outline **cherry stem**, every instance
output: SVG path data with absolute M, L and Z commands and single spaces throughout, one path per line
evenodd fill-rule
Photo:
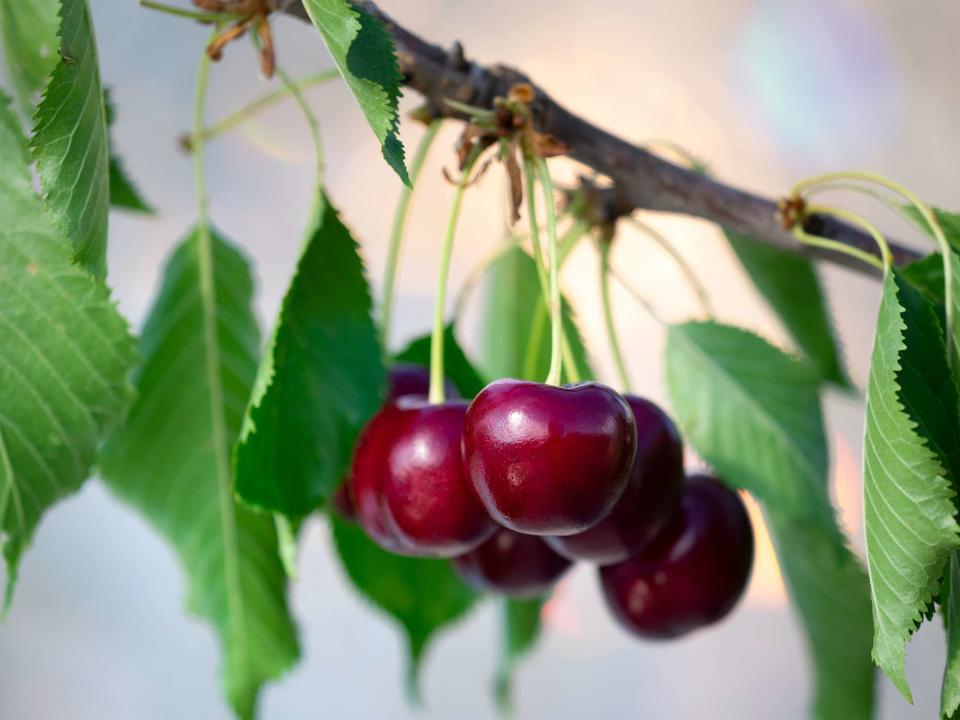
M 193 123 L 193 141 L 195 146 L 193 156 L 194 189 L 198 215 L 198 223 L 202 234 L 209 235 L 209 204 L 206 185 L 205 162 L 205 156 L 202 143 L 197 141 L 201 134 L 204 126 L 204 118 L 211 63 L 211 59 L 207 53 L 203 51 L 197 75 Z M 222 24 L 217 24 L 210 38 L 215 38 L 220 32 Z
M 216 123 L 203 129 L 200 135 L 200 141 L 207 142 L 225 133 L 243 123 L 255 115 L 277 104 L 288 97 L 302 91 L 337 78 L 339 74 L 336 69 L 331 69 L 309 75 L 294 81 L 285 81 L 282 87 L 263 95 L 237 110 Z
M 550 286 L 551 353 L 550 367 L 545 383 L 552 385 L 560 385 L 563 363 L 562 347 L 564 335 L 561 312 L 561 299 L 559 285 L 559 257 L 556 227 L 556 210 L 552 183 L 546 161 L 541 157 L 536 157 L 535 160 L 546 206 L 547 221 Z
M 872 254 L 835 241 L 810 234 L 803 230 L 802 225 L 798 224 L 794 227 L 793 234 L 799 241 L 809 245 L 838 251 L 859 259 L 884 272 L 888 270 L 892 262 L 892 258 L 888 243 L 880 231 L 871 223 L 864 218 L 854 213 L 837 208 L 821 205 L 810 205 L 806 208 L 809 213 L 816 213 L 832 215 L 845 220 L 862 228 L 872 236 L 878 247 L 881 254 L 882 260 L 878 259 Z
M 381 309 L 380 337 L 382 349 L 387 352 L 395 293 L 395 284 L 401 247 L 409 208 L 414 190 L 428 154 L 442 124 L 442 120 L 436 118 L 428 126 L 417 147 L 409 168 L 410 186 L 402 186 L 395 212 L 389 244 L 388 254 L 386 262 Z
M 868 183 L 882 187 L 900 196 L 915 208 L 928 227 L 935 243 L 938 247 L 942 257 L 946 298 L 951 296 L 953 280 L 952 253 L 951 247 L 934 213 L 917 195 L 903 185 L 877 173 L 848 171 L 820 175 L 801 182 L 794 186 L 793 194 L 812 193 L 837 181 L 850 181 Z M 947 301 L 945 305 L 945 331 L 948 363 L 952 366 L 954 362 L 953 353 L 953 335 L 954 313 L 953 303 Z M 885 203 L 912 222 L 913 218 L 905 215 L 904 208 L 894 203 Z M 876 197 L 878 195 L 867 188 L 855 185 L 854 190 Z M 885 263 L 889 265 L 889 259 L 885 257 Z
M 664 251 L 673 261 L 685 279 L 687 284 L 696 297 L 703 313 L 708 319 L 714 319 L 715 313 L 707 290 L 687 260 L 665 236 L 653 227 L 631 215 L 628 220 Z
M 445 399 L 444 376 L 444 335 L 445 329 L 444 314 L 450 262 L 452 254 L 453 243 L 460 214 L 464 192 L 470 182 L 472 170 L 483 149 L 479 144 L 472 151 L 463 167 L 461 180 L 457 184 L 448 222 L 441 248 L 440 266 L 438 278 L 431 343 L 431 353 L 429 399 L 430 404 L 442 403 Z
M 625 392 L 631 392 L 631 385 L 629 377 L 616 328 L 610 293 L 610 257 L 612 246 L 612 241 L 601 237 L 598 241 L 599 251 L 600 287 L 604 318 L 608 340 L 622 387 Z
M 140 0 L 140 6 L 149 9 L 175 16 L 198 21 L 204 23 L 222 23 L 242 19 L 243 16 L 233 13 L 224 12 L 220 13 L 215 13 L 200 11 L 196 11 L 169 5 L 153 0 Z
M 274 520 L 278 543 L 278 553 L 285 572 L 288 578 L 295 581 L 298 576 L 296 565 L 296 557 L 297 545 L 296 534 L 289 518 L 279 513 L 274 513 Z
M 667 323 L 660 315 L 652 302 L 636 289 L 619 270 L 611 266 L 610 269 L 610 274 L 621 286 L 648 314 L 651 318 L 661 326 L 665 327 Z

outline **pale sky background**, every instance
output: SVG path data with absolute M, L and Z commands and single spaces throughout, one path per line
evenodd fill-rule
M 721 178 L 776 195 L 804 176 L 839 169 L 871 169 L 900 180 L 934 204 L 959 208 L 960 90 L 950 58 L 960 26 L 960 6 L 950 0 L 924 2 L 827 0 L 620 1 L 384 0 L 383 7 L 412 29 L 444 45 L 459 37 L 472 58 L 521 66 L 562 102 L 628 139 L 670 138 L 701 155 Z M 229 718 L 220 694 L 218 647 L 208 626 L 183 614 L 184 580 L 170 549 L 143 521 L 94 482 L 47 515 L 24 559 L 13 611 L 0 629 L 0 720 Z M 518 717 L 542 720 L 594 717 L 803 718 L 810 695 L 803 639 L 787 605 L 768 543 L 761 540 L 749 594 L 728 621 L 676 643 L 644 645 L 618 629 L 604 608 L 591 567 L 581 566 L 563 582 L 550 609 L 544 641 L 517 674 Z M 482 719 L 495 716 L 488 688 L 498 655 L 495 607 L 487 603 L 433 644 L 424 669 L 425 710 L 413 713 L 403 702 L 401 635 L 353 594 L 331 552 L 326 526 L 316 520 L 307 526 L 292 603 L 301 627 L 305 659 L 291 675 L 263 692 L 262 718 Z M 115 138 L 131 175 L 161 214 L 152 220 L 118 215 L 111 220 L 110 279 L 123 311 L 139 326 L 155 290 L 164 258 L 194 219 L 190 164 L 174 142 L 190 121 L 194 73 L 207 29 L 140 9 L 133 0 L 92 0 L 104 73 L 119 109 Z M 208 148 L 213 218 L 257 263 L 259 317 L 272 319 L 294 263 L 311 197 L 312 160 L 308 133 L 293 104 L 269 112 Z M 310 93 L 326 138 L 329 192 L 361 242 L 373 280 L 379 284 L 398 181 L 381 160 L 375 141 L 345 88 L 336 83 Z M 439 242 L 451 193 L 440 174 L 457 131 L 450 126 L 440 138 L 412 211 L 393 341 L 398 345 L 429 327 Z M 786 338 L 748 284 L 714 228 L 695 220 L 649 214 L 645 217 L 668 235 L 704 278 L 722 320 L 758 329 L 781 343 Z M 853 378 L 863 387 L 879 294 L 876 282 L 839 268 L 823 271 Z M 830 395 L 826 403 L 837 496 L 855 546 L 861 547 L 859 484 L 863 408 L 860 399 Z M 944 651 L 939 621 L 927 624 L 909 648 L 907 671 L 917 704 L 910 708 L 886 680 L 880 680 L 881 718 L 936 718 Z M 494 173 L 467 199 L 451 276 L 454 288 L 502 239 L 504 215 L 501 173 Z M 638 235 L 620 241 L 614 260 L 671 320 L 688 317 L 697 308 L 669 261 Z M 628 297 L 616 292 L 618 320 L 636 390 L 662 402 L 662 332 Z M 602 378 L 615 382 L 601 323 L 594 253 L 585 245 L 571 259 L 565 280 Z M 211 77 L 211 120 L 265 91 L 247 42 L 230 47 Z M 331 65 L 316 32 L 285 17 L 275 23 L 280 63 L 296 76 Z M 847 199 L 900 237 L 908 230 L 877 207 Z M 406 123 L 401 134 L 411 152 L 421 129 Z M 464 327 L 467 347 L 472 343 L 474 306 Z M 572 177 L 569 165 L 555 164 L 558 177 Z

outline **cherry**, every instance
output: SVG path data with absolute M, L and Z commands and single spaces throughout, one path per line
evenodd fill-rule
M 567 535 L 581 532 L 598 523 L 611 509 L 626 488 L 636 449 L 636 426 L 629 406 L 618 393 L 603 384 L 587 383 L 563 387 L 513 380 L 498 380 L 484 388 L 469 407 L 464 428 L 463 445 L 468 474 L 480 498 L 495 521 L 518 532 L 537 535 Z
M 387 523 L 406 550 L 413 554 L 441 557 L 460 555 L 476 547 L 492 535 L 496 527 L 479 501 L 464 472 L 461 451 L 462 428 L 467 407 L 465 400 L 432 404 L 419 397 L 406 396 L 396 401 L 387 423 L 377 427 L 385 436 L 381 443 L 380 484 Z
M 600 579 L 608 606 L 621 624 L 639 636 L 651 639 L 664 639 L 677 637 L 720 620 L 732 610 L 746 587 L 753 560 L 753 534 L 745 506 L 737 494 L 712 477 L 697 475 L 689 478 L 685 485 L 680 509 L 657 537 L 637 554 L 620 563 L 599 568 Z
M 349 481 L 343 481 L 337 488 L 331 496 L 330 503 L 339 516 L 343 519 L 353 522 L 357 522 L 357 513 L 353 498 Z
M 466 583 L 480 590 L 489 590 L 520 598 L 529 598 L 541 596 L 547 593 L 555 582 L 573 564 L 569 560 L 555 553 L 541 538 L 517 533 L 505 528 L 499 528 L 491 538 L 474 550 L 451 561 L 454 568 Z
M 389 375 L 387 397 L 386 401 L 390 402 L 406 395 L 427 395 L 429 391 L 430 377 L 429 368 L 424 366 L 411 363 L 396 363 L 390 368 Z M 459 393 L 450 380 L 445 379 L 445 397 L 450 398 L 459 397 Z
M 581 559 L 605 565 L 624 560 L 650 541 L 676 510 L 680 502 L 684 478 L 682 441 L 673 422 L 654 402 L 632 395 L 626 395 L 625 399 L 633 412 L 637 428 L 637 451 L 634 466 L 626 489 L 610 513 L 595 526 L 581 533 L 565 536 L 547 538 L 547 542 L 554 550 L 571 559 Z

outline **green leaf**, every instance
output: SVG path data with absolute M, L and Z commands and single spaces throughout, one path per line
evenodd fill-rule
M 400 624 L 405 631 L 409 654 L 408 687 L 413 698 L 418 699 L 418 675 L 425 651 L 435 633 L 466 615 L 479 596 L 463 584 L 445 560 L 403 557 L 380 549 L 358 526 L 339 520 L 331 514 L 333 536 L 336 548 L 348 577 L 359 592 L 378 609 Z
M 322 191 L 320 220 L 305 245 L 276 322 L 274 333 L 263 359 L 235 453 L 236 490 L 245 502 L 295 519 L 304 517 L 326 500 L 347 473 L 356 436 L 366 420 L 378 410 L 385 394 L 386 376 L 371 314 L 371 299 L 357 245 Z
M 108 87 L 104 92 L 104 103 L 108 128 L 109 164 L 109 181 L 110 203 L 113 208 L 149 215 L 155 214 L 154 208 L 147 203 L 127 173 L 120 158 L 113 149 L 113 140 L 109 130 L 113 126 L 116 116 L 116 111 Z
M 824 529 L 823 525 L 796 521 L 783 514 L 768 512 L 766 518 L 789 593 L 805 630 L 815 672 L 815 697 L 810 715 L 818 720 L 868 720 L 873 716 L 875 673 L 870 657 L 873 630 L 870 613 L 869 587 L 866 574 L 860 563 L 845 545 L 845 541 L 838 527 Z
M 446 377 L 453 383 L 464 398 L 473 398 L 488 383 L 478 372 L 471 361 L 467 357 L 457 341 L 455 324 L 451 323 L 445 329 L 444 354 L 444 369 Z M 429 333 L 413 340 L 395 356 L 395 361 L 417 364 L 427 367 L 430 365 L 430 356 L 431 336 Z
M 299 654 L 296 631 L 287 606 L 285 573 L 280 561 L 274 523 L 270 515 L 254 513 L 234 500 L 229 451 L 239 432 L 245 406 L 255 377 L 259 335 L 251 305 L 253 287 L 248 262 L 232 245 L 200 226 L 180 244 L 165 268 L 162 287 L 144 327 L 141 342 L 143 361 L 136 378 L 139 396 L 126 425 L 111 438 L 103 452 L 102 475 L 118 496 L 139 510 L 174 547 L 188 575 L 189 609 L 213 624 L 225 652 L 224 675 L 227 696 L 239 718 L 253 718 L 260 685 L 281 675 L 293 665 Z
M 507 377 L 531 380 L 541 380 L 547 376 L 550 362 L 549 316 L 543 300 L 535 260 L 517 244 L 501 255 L 488 269 L 484 279 L 485 297 L 480 330 L 483 352 L 482 363 L 487 375 L 494 378 Z M 580 375 L 584 379 L 594 377 L 573 310 L 568 301 L 563 299 L 564 330 Z
M 502 652 L 495 682 L 495 694 L 501 714 L 507 714 L 513 710 L 513 673 L 520 661 L 530 653 L 538 641 L 542 631 L 541 614 L 546 598 L 522 600 L 503 598 L 498 600 L 501 606 Z
M 0 92 L 0 236 L 0 386 L 4 389 L 0 408 L 0 543 L 8 568 L 7 602 L 11 597 L 19 559 L 46 508 L 76 491 L 89 475 L 96 450 L 107 430 L 123 416 L 132 397 L 128 377 L 135 360 L 135 344 L 105 288 L 69 262 L 70 248 L 53 227 L 33 187 L 25 139 L 7 97 Z
M 851 387 L 836 339 L 825 295 L 813 264 L 809 259 L 731 231 L 725 231 L 726 238 L 754 285 L 776 313 L 800 350 L 812 361 L 822 379 L 843 388 Z
M 945 302 L 945 288 L 942 256 L 938 253 L 933 253 L 907 265 L 900 269 L 901 276 L 910 282 L 915 288 L 919 290 L 934 304 L 942 307 Z
M 930 208 L 954 252 L 960 252 L 960 214 L 947 211 L 934 207 Z M 904 213 L 925 233 L 932 237 L 930 229 L 920 212 L 911 204 L 903 206 Z
M 952 489 L 939 453 L 947 447 L 948 437 L 956 434 L 957 392 L 947 365 L 942 331 L 931 305 L 893 269 L 885 278 L 868 384 L 864 452 L 864 519 L 874 618 L 874 659 L 905 697 L 911 697 L 904 671 L 905 644 L 931 604 L 950 552 L 960 545 Z
M 393 40 L 382 22 L 348 0 L 303 0 L 303 4 L 314 25 L 318 30 L 339 71 L 356 99 L 381 145 L 383 157 L 406 185 L 410 186 L 410 180 L 404 162 L 404 148 L 397 134 L 399 129 L 398 102 L 402 77 L 398 66 Z
M 666 352 L 667 384 L 675 411 L 686 440 L 725 478 L 754 494 L 773 511 L 831 526 L 834 520 L 826 502 L 827 452 L 818 394 L 818 378 L 811 368 L 746 330 L 709 322 L 692 322 L 669 327 Z
M 59 21 L 58 14 L 59 0 L 0 0 L 0 35 L 3 41 L 5 68 L 24 117 L 30 117 L 39 98 L 39 94 L 57 61 L 57 42 L 56 37 Z
M 52 74 L 34 118 L 35 126 L 31 145 L 47 209 L 57 227 L 73 246 L 74 259 L 100 280 L 106 275 L 107 219 L 109 207 L 109 161 L 106 114 L 92 23 L 86 0 L 61 0 L 60 59 Z
M 941 717 L 946 718 L 953 718 L 960 707 L 960 553 L 954 551 L 951 555 L 947 570 L 944 575 L 943 586 L 940 596 L 947 636 L 947 656 L 941 695 Z

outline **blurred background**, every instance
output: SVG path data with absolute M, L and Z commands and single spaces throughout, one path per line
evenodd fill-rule
M 806 175 L 840 169 L 871 169 L 896 178 L 936 205 L 959 208 L 960 86 L 945 53 L 960 27 L 960 5 L 951 0 L 925 2 L 826 0 L 623 1 L 383 0 L 381 6 L 408 27 L 439 44 L 461 39 L 470 58 L 519 65 L 564 104 L 632 142 L 666 138 L 690 148 L 727 181 L 775 196 Z M 137 516 L 93 482 L 47 515 L 25 557 L 12 613 L 0 627 L 0 719 L 229 718 L 220 694 L 217 645 L 207 625 L 184 615 L 184 580 L 172 552 Z M 761 537 L 750 592 L 725 623 L 671 644 L 644 644 L 622 633 L 605 610 L 591 568 L 579 567 L 563 581 L 546 611 L 544 640 L 517 673 L 518 717 L 531 719 L 630 716 L 657 718 L 805 718 L 810 684 L 803 638 L 788 606 L 770 543 Z M 425 708 L 409 710 L 402 687 L 403 645 L 398 631 L 353 594 L 331 552 L 326 526 L 318 519 L 307 525 L 292 602 L 301 627 L 305 658 L 295 671 L 262 694 L 262 718 L 491 718 L 495 713 L 489 689 L 498 654 L 495 606 L 485 604 L 432 645 L 424 669 Z M 110 280 L 123 312 L 139 327 L 151 301 L 165 257 L 195 218 L 189 161 L 175 142 L 190 120 L 194 73 L 208 30 L 191 23 L 140 9 L 133 0 L 92 0 L 104 75 L 118 107 L 115 141 L 133 178 L 160 213 L 153 220 L 117 215 L 111 219 Z M 210 145 L 208 155 L 213 218 L 257 262 L 259 317 L 271 322 L 293 267 L 312 195 L 313 162 L 307 129 L 292 102 L 270 111 Z M 333 83 L 308 93 L 324 124 L 329 192 L 363 246 L 372 281 L 382 279 L 388 232 L 399 185 L 345 86 Z M 444 129 L 415 198 L 400 275 L 394 346 L 428 329 L 440 238 L 452 189 L 440 177 L 458 129 Z M 722 320 L 749 326 L 784 344 L 787 338 L 753 290 L 714 227 L 691 219 L 646 213 L 645 219 L 670 237 L 702 276 Z M 859 488 L 863 398 L 827 394 L 827 424 L 832 444 L 834 492 L 855 547 L 862 550 Z M 879 294 L 876 282 L 841 268 L 822 268 L 852 377 L 863 388 Z M 695 315 L 698 305 L 667 256 L 627 227 L 613 260 L 671 321 Z M 945 650 L 939 620 L 926 624 L 909 647 L 907 672 L 917 704 L 910 707 L 885 679 L 878 680 L 881 718 L 936 718 Z M 467 198 L 452 269 L 453 289 L 503 240 L 506 216 L 502 172 L 493 172 Z M 665 402 L 661 358 L 663 331 L 615 285 L 618 321 L 636 391 Z M 601 323 L 595 252 L 584 242 L 569 263 L 563 279 L 602 379 L 616 382 Z M 218 119 L 266 90 L 248 43 L 238 43 L 213 70 L 209 118 Z M 280 64 L 296 77 L 331 65 L 313 28 L 282 17 L 275 22 Z M 900 240 L 923 243 L 881 208 L 846 198 Z M 476 300 L 462 323 L 462 343 L 475 354 Z M 401 133 L 410 153 L 422 130 L 407 122 Z M 554 160 L 558 179 L 573 179 L 575 168 Z M 412 92 L 402 107 L 417 105 Z

